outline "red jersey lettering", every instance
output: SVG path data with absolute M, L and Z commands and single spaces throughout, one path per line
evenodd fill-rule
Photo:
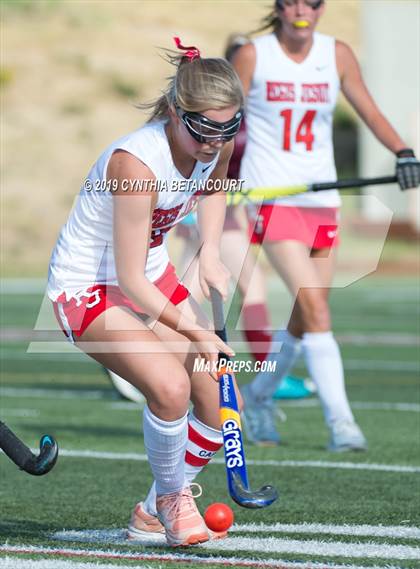
M 175 225 L 181 211 L 182 211 L 182 218 L 186 216 L 194 207 L 197 199 L 197 192 L 184 204 L 180 204 L 173 208 L 168 209 L 156 208 L 153 213 L 152 220 L 152 228 L 149 247 L 152 248 L 156 247 L 162 244 L 164 235 Z
M 183 204 L 179 204 L 178 206 L 168 209 L 157 208 L 153 211 L 152 222 L 152 227 L 150 244 L 150 248 L 156 247 L 162 244 L 164 235 L 173 225 L 181 209 Z
M 156 229 L 168 226 L 173 224 L 177 217 L 181 209 L 183 204 L 179 204 L 178 206 L 168 209 L 157 208 L 153 211 L 152 222 L 152 229 Z
M 329 90 L 329 83 L 323 83 L 321 84 L 302 84 L 301 102 L 308 103 L 330 103 Z
M 291 102 L 295 102 L 295 87 L 293 83 L 279 82 L 273 82 L 267 81 L 266 85 L 267 93 L 267 101 Z

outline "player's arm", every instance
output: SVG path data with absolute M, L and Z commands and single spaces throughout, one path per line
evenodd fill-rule
M 408 147 L 379 109 L 369 91 L 363 79 L 358 61 L 350 47 L 342 42 L 336 41 L 336 55 L 338 72 L 340 77 L 342 91 L 347 99 L 372 132 L 383 145 L 397 156 L 396 172 L 401 188 L 405 189 L 418 186 L 420 178 L 420 166 L 415 157 L 413 150 Z
M 135 303 L 143 307 L 149 315 L 162 321 L 172 328 L 176 328 L 180 317 L 179 311 L 172 305 L 157 287 L 146 278 L 145 271 L 150 239 L 152 222 L 152 214 L 157 201 L 158 193 L 144 185 L 141 191 L 130 191 L 124 192 L 124 180 L 155 180 L 155 176 L 147 166 L 132 155 L 124 151 L 116 151 L 111 158 L 108 168 L 107 177 L 113 180 L 117 179 L 119 183 L 117 191 L 113 193 L 113 232 L 114 254 L 119 286 L 123 293 Z
M 152 216 L 157 200 L 157 192 L 147 188 L 145 183 L 142 190 L 137 192 L 123 191 L 125 180 L 133 181 L 138 180 L 155 180 L 155 176 L 147 166 L 132 155 L 124 151 L 117 151 L 112 155 L 108 168 L 107 179 L 118 180 L 118 190 L 113 193 L 113 232 L 114 254 L 119 286 L 123 293 L 136 304 L 143 307 L 147 313 L 172 329 L 186 331 L 185 335 L 194 330 L 203 330 L 200 326 L 184 317 L 175 305 L 168 301 L 167 297 L 146 277 L 145 272 L 149 246 L 152 222 Z
M 199 273 L 200 285 L 206 298 L 210 298 L 209 286 L 216 288 L 225 300 L 227 298 L 229 277 L 229 272 L 220 260 L 220 246 L 226 210 L 226 195 L 224 191 L 216 191 L 200 196 L 198 207 L 198 222 L 201 244 L 199 260 Z M 222 180 L 226 179 L 229 162 L 233 149 L 234 142 L 230 141 L 224 145 L 220 153 L 218 161 L 213 171 L 208 180 Z
M 256 52 L 254 44 L 250 43 L 238 49 L 233 58 L 232 63 L 242 83 L 245 96 L 248 95 L 256 65 Z
M 114 256 L 119 286 L 122 292 L 136 304 L 142 306 L 149 315 L 171 328 L 178 331 L 195 343 L 198 351 L 207 361 L 216 362 L 218 352 L 220 351 L 234 356 L 233 350 L 213 334 L 186 317 L 180 311 L 145 275 L 145 271 L 149 247 L 153 211 L 157 201 L 157 192 L 145 189 L 138 192 L 123 192 L 123 186 L 126 180 L 130 182 L 137 180 L 154 180 L 155 176 L 148 167 L 132 155 L 124 151 L 118 151 L 113 154 L 108 165 L 107 178 L 111 180 L 118 180 L 118 189 L 113 195 L 113 234 Z

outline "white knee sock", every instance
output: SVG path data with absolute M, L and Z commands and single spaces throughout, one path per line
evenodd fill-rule
M 223 438 L 221 432 L 206 425 L 197 419 L 192 411 L 188 418 L 188 441 L 185 456 L 185 485 L 189 485 L 207 464 L 220 448 L 223 444 Z M 156 508 L 156 483 L 154 482 L 146 498 L 143 503 L 143 508 L 151 515 L 157 515 Z
M 343 366 L 340 351 L 337 343 L 331 331 L 319 333 L 305 333 L 303 336 L 302 347 L 306 365 L 312 379 L 316 385 L 318 394 L 323 408 L 325 420 L 328 426 L 336 420 L 354 420 L 349 404 L 345 390 Z
M 280 351 L 270 353 L 267 358 L 268 361 L 276 363 L 276 367 L 274 372 L 260 372 L 250 384 L 251 391 L 257 400 L 269 398 L 273 395 L 280 379 L 289 373 L 299 355 L 301 348 L 301 339 L 293 336 L 286 330 L 279 330 L 273 337 L 272 343 L 273 347 L 277 343 L 282 343 Z
M 172 493 L 180 490 L 184 487 L 185 471 L 185 450 L 187 445 L 188 431 L 188 423 L 187 414 L 183 417 L 175 421 L 170 422 L 164 421 L 155 416 L 146 405 L 143 412 L 143 419 L 144 441 L 150 465 L 156 484 L 157 495 Z

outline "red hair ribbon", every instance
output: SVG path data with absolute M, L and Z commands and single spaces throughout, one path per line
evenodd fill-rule
M 194 46 L 183 46 L 179 37 L 173 37 L 174 40 L 177 48 L 186 52 L 185 55 L 189 60 L 190 62 L 194 60 L 195 59 L 200 58 L 200 52 L 198 48 Z

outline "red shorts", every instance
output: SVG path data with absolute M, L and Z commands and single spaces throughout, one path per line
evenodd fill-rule
M 303 242 L 312 249 L 319 249 L 336 247 L 339 243 L 338 230 L 338 208 L 317 208 L 271 205 L 261 205 L 256 219 L 249 217 L 249 232 L 251 243 L 256 244 L 279 241 L 291 240 Z
M 64 292 L 53 304 L 54 312 L 62 330 L 68 338 L 74 340 L 74 336 L 80 337 L 91 323 L 102 313 L 113 306 L 126 306 L 138 315 L 147 316 L 142 308 L 136 305 L 122 293 L 118 286 L 112 285 L 98 284 L 88 288 L 76 297 L 66 301 Z M 163 275 L 153 283 L 173 304 L 177 305 L 188 297 L 190 293 L 186 287 L 181 284 L 176 275 L 174 266 L 169 262 Z

